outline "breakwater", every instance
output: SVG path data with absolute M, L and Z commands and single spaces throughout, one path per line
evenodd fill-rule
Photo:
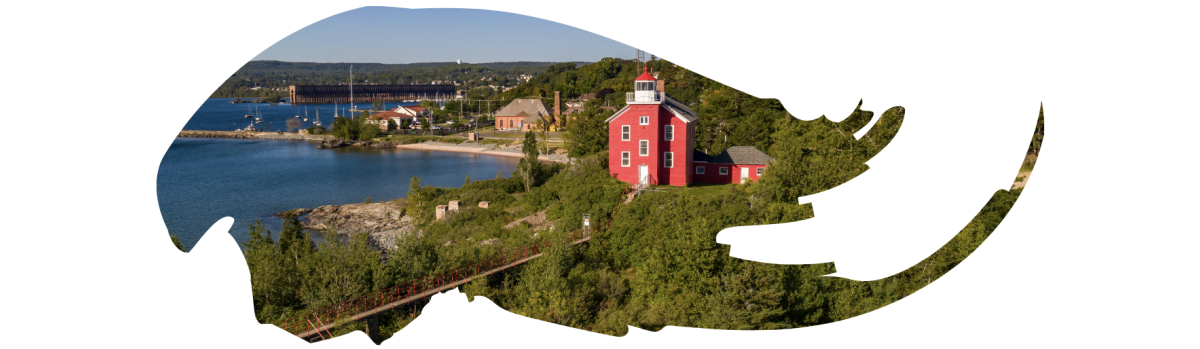
M 264 132 L 242 131 L 211 131 L 189 130 L 182 130 L 176 137 L 191 138 L 223 138 L 246 139 L 264 139 L 287 140 L 328 141 L 335 139 L 332 135 L 314 135 L 294 133 Z

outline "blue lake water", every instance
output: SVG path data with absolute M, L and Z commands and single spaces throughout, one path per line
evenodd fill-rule
M 423 184 L 444 187 L 459 187 L 468 174 L 474 179 L 494 179 L 499 171 L 508 178 L 517 166 L 518 159 L 475 154 L 397 149 L 382 150 L 354 147 L 331 149 L 316 149 L 316 144 L 303 141 L 223 139 L 213 138 L 176 138 L 161 162 L 157 178 L 157 192 L 160 209 L 169 232 L 178 235 L 185 248 L 190 249 L 215 221 L 229 215 L 236 220 L 230 232 L 239 243 L 248 240 L 248 225 L 258 218 L 278 237 L 280 219 L 271 215 L 294 208 L 314 208 L 322 205 L 360 203 L 370 196 L 375 202 L 405 197 L 411 177 L 418 176 Z M 188 124 L 204 125 L 209 122 L 197 118 L 221 118 L 218 113 L 205 112 L 203 107 Z M 232 105 L 226 102 L 215 105 Z
M 232 131 L 242 129 L 251 123 L 255 118 L 245 118 L 244 115 L 261 115 L 263 122 L 255 125 L 260 130 L 268 126 L 270 131 L 287 129 L 286 121 L 300 115 L 303 120 L 307 108 L 308 121 L 303 123 L 302 127 L 306 128 L 314 122 L 319 114 L 321 122 L 326 127 L 331 127 L 335 111 L 339 116 L 345 115 L 350 108 L 349 104 L 328 104 L 295 106 L 290 104 L 271 105 L 267 103 L 244 103 L 230 104 L 236 98 L 211 98 L 206 100 L 193 116 L 182 129 L 190 130 Z M 389 102 L 384 104 L 384 109 L 390 110 L 402 105 L 415 105 L 419 103 L 403 103 Z M 372 106 L 368 103 L 356 103 L 355 107 L 367 109 Z

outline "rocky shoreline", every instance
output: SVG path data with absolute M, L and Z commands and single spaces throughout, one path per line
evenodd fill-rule
M 355 146 L 375 148 L 381 149 L 388 148 L 388 149 L 400 147 L 401 143 L 397 141 L 349 141 L 338 139 L 322 140 L 317 147 L 319 149 L 329 149 L 348 146 Z
M 302 214 L 308 213 L 301 221 L 305 229 L 317 230 L 324 232 L 334 232 L 338 234 L 368 234 L 372 245 L 382 250 L 394 250 L 398 239 L 413 232 L 414 226 L 412 222 L 412 217 L 405 215 L 407 203 L 402 199 L 390 201 L 371 203 L 361 203 L 341 205 L 326 205 L 311 209 L 297 209 L 297 213 Z
M 212 131 L 190 130 L 183 130 L 178 133 L 177 137 L 194 138 L 223 138 L 246 139 L 263 139 L 286 140 L 323 141 L 334 139 L 332 135 L 314 135 L 294 133 L 239 131 Z

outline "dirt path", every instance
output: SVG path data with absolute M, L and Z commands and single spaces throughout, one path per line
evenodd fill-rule
M 1014 190 L 1016 189 L 1023 188 L 1028 181 L 1032 171 L 1022 171 L 1018 173 L 1017 179 L 1019 180 L 1014 181 L 1013 185 L 1010 190 Z

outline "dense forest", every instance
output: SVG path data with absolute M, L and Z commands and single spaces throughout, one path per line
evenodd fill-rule
M 277 240 L 259 223 L 254 224 L 244 250 L 251 270 L 255 312 L 261 322 L 271 323 L 399 283 L 438 273 L 541 238 L 552 238 L 580 227 L 583 212 L 613 223 L 605 229 L 596 229 L 590 242 L 579 246 L 553 245 L 544 256 L 519 267 L 471 282 L 462 288 L 470 297 L 485 296 L 514 313 L 560 324 L 613 335 L 623 335 L 629 325 L 654 331 L 668 325 L 728 329 L 777 329 L 823 324 L 860 315 L 904 298 L 945 274 L 977 248 L 1005 217 L 1022 190 L 998 190 L 963 230 L 930 257 L 892 277 L 866 282 L 823 276 L 836 271 L 832 263 L 812 265 L 773 265 L 728 257 L 729 247 L 715 243 L 715 235 L 725 227 L 789 222 L 813 217 L 812 206 L 795 204 L 794 197 L 833 188 L 867 169 L 863 163 L 887 145 L 904 117 L 903 107 L 887 110 L 861 140 L 849 135 L 869 121 L 871 112 L 857 109 L 843 122 L 778 120 L 773 153 L 801 152 L 808 155 L 796 158 L 780 157 L 759 182 L 726 186 L 714 195 L 699 195 L 693 190 L 649 192 L 618 209 L 625 184 L 608 176 L 605 152 L 592 154 L 571 165 L 525 162 L 509 177 L 466 182 L 460 189 L 424 186 L 414 176 L 404 206 L 407 215 L 413 216 L 420 233 L 407 236 L 382 258 L 369 247 L 365 233 L 316 246 L 293 214 L 286 215 Z M 388 337 L 420 314 L 420 304 L 387 312 L 381 318 L 381 333 Z M 528 224 L 504 229 L 506 223 L 544 209 L 555 229 L 538 231 Z M 461 199 L 464 209 L 443 220 L 433 220 L 433 205 Z M 358 330 L 362 326 L 343 326 L 333 330 L 334 336 Z M 488 209 L 474 207 L 478 201 L 490 201 Z M 492 239 L 500 243 L 479 244 Z
M 350 66 L 354 65 L 354 84 L 429 84 L 435 81 L 456 84 L 459 90 L 473 90 L 477 94 L 484 93 L 483 88 L 494 92 L 489 95 L 498 94 L 502 87 L 511 87 L 523 82 L 521 75 L 533 76 L 539 74 L 554 63 L 546 62 L 506 62 L 471 64 L 458 64 L 454 62 L 397 64 L 365 63 L 316 63 L 265 61 L 251 61 L 237 71 L 210 96 L 214 98 L 229 97 L 286 97 L 286 88 L 290 85 L 313 84 L 350 84 Z
M 697 122 L 696 149 L 711 155 L 720 154 L 726 146 L 753 146 L 765 151 L 774 143 L 772 136 L 778 121 L 792 119 L 778 100 L 757 98 L 662 59 L 645 62 L 646 67 L 664 81 L 666 94 L 695 110 L 701 117 Z M 612 58 L 606 58 L 587 65 L 554 64 L 528 82 L 503 93 L 500 98 L 507 101 L 517 98 L 542 98 L 544 103 L 552 105 L 554 91 L 560 91 L 562 100 L 572 100 L 592 92 L 596 99 L 589 100 L 581 113 L 567 118 L 564 126 L 571 131 L 567 136 L 572 156 L 581 156 L 605 150 L 607 124 L 602 121 L 625 104 L 625 92 L 633 92 L 633 80 L 643 72 L 637 61 Z M 603 141 L 595 137 L 605 136 Z
M 991 234 L 1015 202 L 1023 189 L 999 190 L 952 240 L 921 262 L 889 278 L 864 282 L 824 276 L 835 271 L 833 263 L 810 265 L 765 264 L 729 257 L 729 247 L 715 243 L 716 234 L 724 228 L 798 221 L 814 216 L 812 205 L 797 205 L 794 198 L 835 188 L 869 169 L 865 162 L 880 153 L 898 133 L 905 116 L 904 107 L 891 107 L 872 124 L 874 113 L 856 106 L 842 122 L 834 122 L 823 116 L 807 122 L 790 116 L 776 100 L 760 100 L 659 59 L 646 64 L 666 80 L 667 93 L 699 113 L 696 148 L 711 154 L 720 152 L 726 135 L 730 145 L 751 145 L 765 151 L 776 159 L 757 182 L 646 192 L 625 205 L 621 203 L 627 184 L 608 175 L 605 117 L 621 105 L 639 71 L 635 61 L 607 59 L 589 65 L 554 64 L 529 82 L 503 94 L 502 98 L 551 97 L 556 89 L 568 99 L 595 92 L 597 96 L 567 124 L 567 147 L 575 161 L 569 165 L 537 163 L 537 137 L 526 134 L 525 157 L 511 176 L 465 182 L 460 188 L 431 187 L 412 177 L 406 199 L 396 199 L 418 231 L 401 239 L 394 250 L 378 252 L 371 249 L 365 233 L 315 244 L 294 213 L 286 214 L 277 236 L 256 221 L 243 248 L 251 271 L 255 313 L 261 322 L 272 323 L 395 285 L 445 271 L 539 239 L 554 238 L 580 228 L 583 213 L 612 224 L 595 229 L 590 242 L 576 246 L 556 245 L 529 263 L 473 281 L 461 288 L 471 297 L 483 295 L 509 311 L 546 321 L 612 335 L 624 335 L 628 325 L 650 330 L 673 326 L 731 329 L 770 329 L 800 327 L 833 322 L 870 312 L 907 296 L 936 280 L 961 262 Z M 386 311 L 380 318 L 380 332 L 386 337 L 404 327 L 421 312 L 421 303 Z M 464 208 L 442 220 L 434 220 L 434 205 L 459 200 Z M 553 229 L 526 223 L 504 227 L 520 218 L 543 210 Z M 1035 154 L 1043 139 L 1041 113 L 1028 152 Z M 331 332 L 336 335 L 363 329 L 359 326 L 341 326 Z M 475 207 L 480 201 L 490 201 L 488 209 Z M 852 136 L 869 125 L 862 139 Z

